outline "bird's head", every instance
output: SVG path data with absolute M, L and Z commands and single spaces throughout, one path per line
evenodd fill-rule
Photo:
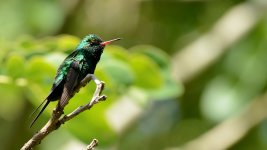
M 120 40 L 120 38 L 112 39 L 114 40 L 104 41 L 103 43 L 102 39 L 97 36 L 93 34 L 90 34 L 88 35 L 84 38 L 82 40 L 79 44 L 77 48 L 77 50 L 82 49 L 89 51 L 93 53 L 96 53 L 101 52 L 101 54 L 105 46 L 109 44 L 114 41 Z

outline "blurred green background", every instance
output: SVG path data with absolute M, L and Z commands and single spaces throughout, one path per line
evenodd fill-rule
M 217 150 L 225 149 L 236 150 L 263 150 L 267 149 L 267 104 L 265 95 L 267 84 L 267 2 L 263 0 L 130 0 L 107 0 L 103 1 L 95 0 L 11 0 L 7 1 L 1 0 L 0 5 L 0 136 L 0 149 L 7 150 L 19 149 L 39 129 L 43 126 L 50 116 L 56 103 L 52 103 L 38 121 L 33 128 L 29 128 L 30 114 L 42 101 L 48 94 L 58 67 L 65 57 L 74 50 L 81 38 L 90 33 L 98 34 L 104 40 L 120 37 L 124 39 L 106 47 L 101 60 L 96 69 L 96 76 L 107 84 L 103 94 L 109 96 L 107 100 L 96 105 L 89 111 L 83 113 L 65 124 L 58 130 L 49 135 L 35 149 L 41 150 L 56 149 L 60 150 L 83 149 L 96 137 L 99 141 L 99 146 L 95 149 L 104 150 Z M 93 81 L 75 95 L 66 108 L 65 114 L 89 101 L 95 87 Z

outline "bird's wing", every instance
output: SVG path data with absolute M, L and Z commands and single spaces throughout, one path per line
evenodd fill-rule
M 78 53 L 78 51 L 76 50 L 74 51 L 66 58 L 65 58 L 63 62 L 59 67 L 57 71 L 54 83 L 51 89 L 50 95 L 55 89 L 56 88 L 57 88 L 65 78 L 63 77 L 65 77 L 64 74 L 61 73 L 61 71 L 63 68 L 64 67 L 68 66 L 67 67 L 69 66 L 64 63 L 67 63 L 71 61 L 67 61 L 73 59 Z
M 66 82 L 65 82 L 62 94 L 60 100 L 59 104 L 60 108 L 63 108 L 68 102 L 73 95 L 74 89 L 78 83 L 78 79 L 80 72 L 80 65 L 79 61 L 74 60 L 71 64 L 69 70 L 67 74 Z
M 33 125 L 42 113 L 46 107 L 47 107 L 51 100 L 54 100 L 54 97 L 58 97 L 54 94 L 60 93 L 60 89 L 62 86 L 64 78 L 64 75 L 62 74 L 60 74 L 60 70 L 61 70 L 64 65 L 65 67 L 64 63 L 62 63 L 58 69 L 55 79 L 56 80 L 53 85 L 49 94 L 38 107 L 34 110 L 30 116 L 33 116 L 37 111 L 44 103 L 45 102 L 46 102 L 44 106 L 43 106 L 41 110 L 33 120 L 30 125 L 31 128 Z M 78 52 L 77 51 L 73 51 L 63 62 L 66 62 L 67 59 L 71 59 L 76 56 Z

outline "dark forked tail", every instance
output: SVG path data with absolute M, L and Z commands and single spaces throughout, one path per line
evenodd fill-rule
M 50 102 L 50 101 L 46 99 L 47 100 L 45 100 L 36 108 L 32 114 L 32 115 L 42 106 L 45 101 L 46 101 L 45 105 L 43 106 L 41 110 L 37 115 L 31 123 L 30 125 L 30 129 L 36 121 L 42 113 L 46 107 L 47 107 Z

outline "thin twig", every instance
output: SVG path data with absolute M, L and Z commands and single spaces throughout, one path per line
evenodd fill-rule
M 106 100 L 107 97 L 104 95 L 100 95 L 102 90 L 103 90 L 104 85 L 103 81 L 102 83 L 101 81 L 99 85 L 98 83 L 93 97 L 89 103 L 83 106 L 80 106 L 72 112 L 70 114 L 66 115 L 60 119 L 59 120 L 60 124 L 64 124 L 67 121 L 73 118 L 78 115 L 82 112 L 86 110 L 89 110 L 93 105 L 98 103 L 98 102 Z
M 98 144 L 98 140 L 97 139 L 93 139 L 93 140 L 86 148 L 86 150 L 93 150 L 95 146 L 96 147 Z
M 53 111 L 52 116 L 49 120 L 44 126 L 41 130 L 34 134 L 32 138 L 26 143 L 24 145 L 21 149 L 22 150 L 30 150 L 37 145 L 41 143 L 41 142 L 48 134 L 57 129 L 63 124 L 76 116 L 82 112 L 86 110 L 88 110 L 95 104 L 106 99 L 106 96 L 102 95 L 100 95 L 104 87 L 104 82 L 99 81 L 93 74 L 88 74 L 80 83 L 78 87 L 75 89 L 75 93 L 79 91 L 81 87 L 85 86 L 91 79 L 93 79 L 97 86 L 94 94 L 90 102 L 84 106 L 81 106 L 79 107 L 71 113 L 61 118 L 60 117 L 65 113 L 63 112 L 64 108 L 65 107 L 61 108 L 57 106 L 55 107 Z

